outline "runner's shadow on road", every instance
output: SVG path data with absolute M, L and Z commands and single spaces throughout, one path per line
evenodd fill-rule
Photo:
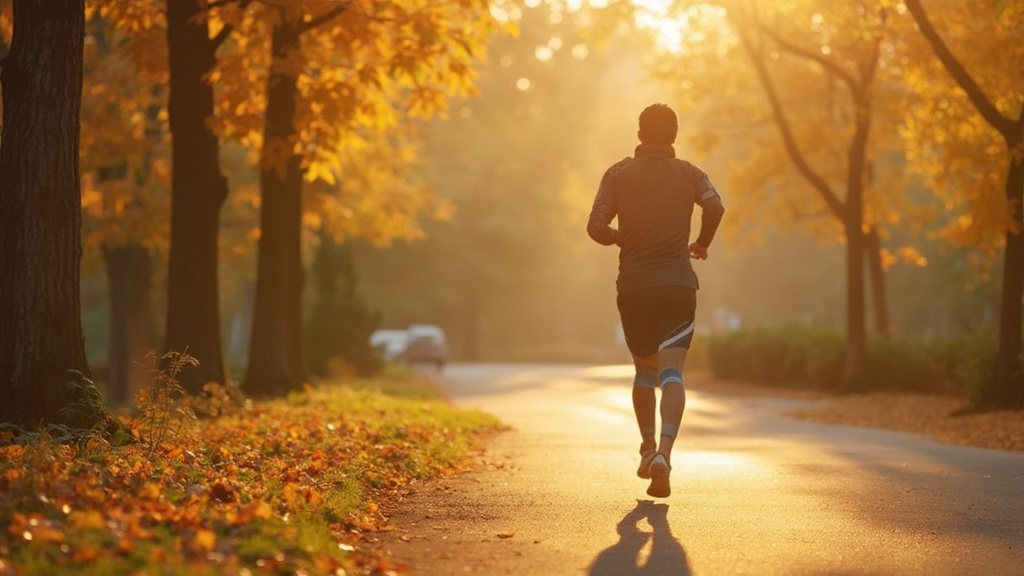
M 626 514 L 616 527 L 620 539 L 617 543 L 599 553 L 587 572 L 588 576 L 624 576 L 635 575 L 668 576 L 690 576 L 691 572 L 684 549 L 679 541 L 672 534 L 668 520 L 669 504 L 656 503 L 650 500 L 638 500 L 635 508 Z M 653 531 L 649 532 L 640 530 L 638 523 L 645 518 Z M 650 554 L 641 562 L 641 554 L 650 541 Z

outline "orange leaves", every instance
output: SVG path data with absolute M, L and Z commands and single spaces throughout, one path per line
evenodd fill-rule
M 832 400 L 828 405 L 819 409 L 800 410 L 789 414 L 799 418 L 830 423 L 883 428 L 930 435 L 942 442 L 960 445 L 1024 452 L 1024 413 L 1017 411 L 1007 411 L 955 416 L 950 414 L 963 407 L 964 401 L 958 398 L 904 393 L 874 393 L 865 395 L 847 396 Z
M 9 535 L 26 542 L 49 543 L 63 543 L 65 538 L 63 523 L 49 519 L 40 514 L 26 514 L 15 513 L 13 518 L 7 529 Z
M 244 526 L 255 520 L 267 520 L 273 517 L 273 511 L 271 505 L 264 501 L 257 501 L 243 506 L 240 508 L 227 511 L 225 515 L 228 525 L 236 527 Z
M 89 510 L 75 511 L 70 513 L 68 517 L 68 522 L 73 529 L 78 530 L 94 529 L 99 530 L 105 527 L 105 521 L 102 513 L 97 510 Z
M 191 542 L 194 549 L 205 552 L 213 550 L 217 540 L 216 534 L 212 531 L 204 528 L 198 528 L 195 532 Z
M 423 420 L 422 400 L 403 404 L 380 395 L 336 388 L 297 395 L 289 401 L 249 404 L 218 417 L 199 420 L 192 435 L 150 452 L 144 444 L 115 447 L 100 443 L 72 449 L 53 444 L 11 445 L 12 437 L 0 438 L 0 481 L 0 550 L 8 551 L 15 571 L 32 559 L 45 558 L 52 572 L 85 572 L 104 563 L 149 562 L 180 573 L 200 569 L 215 573 L 227 566 L 286 572 L 329 573 L 341 568 L 352 574 L 371 573 L 378 559 L 361 546 L 360 535 L 387 527 L 381 503 L 392 501 L 415 474 L 442 473 L 455 464 L 436 455 L 435 442 L 455 443 L 450 422 L 445 433 L 438 424 Z M 445 417 L 446 407 L 440 404 L 428 413 Z M 462 434 L 476 434 L 479 424 L 467 425 Z

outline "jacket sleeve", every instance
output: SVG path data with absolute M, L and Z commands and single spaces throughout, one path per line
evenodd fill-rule
M 708 177 L 703 171 L 697 170 L 696 178 L 697 198 L 696 202 L 702 210 L 700 231 L 696 242 L 702 246 L 707 247 L 711 244 L 725 211 L 724 205 L 720 196 Z
M 610 168 L 603 176 L 589 217 L 587 228 L 588 235 L 597 243 L 607 246 L 618 244 L 618 230 L 609 226 L 617 213 L 613 188 L 613 180 Z

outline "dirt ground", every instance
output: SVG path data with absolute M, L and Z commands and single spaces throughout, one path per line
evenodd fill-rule
M 958 445 L 1024 452 L 1024 411 L 1003 411 L 957 416 L 950 415 L 968 404 L 964 398 L 904 393 L 884 392 L 845 396 L 831 396 L 812 391 L 764 387 L 732 382 L 711 382 L 705 388 L 711 392 L 752 396 L 768 396 L 816 399 L 825 402 L 821 408 L 792 411 L 784 415 L 791 417 L 828 423 L 889 429 L 929 435 L 939 442 Z

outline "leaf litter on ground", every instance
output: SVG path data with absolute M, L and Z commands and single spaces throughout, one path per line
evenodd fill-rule
M 819 408 L 790 411 L 787 415 L 798 418 L 828 423 L 881 428 L 927 435 L 940 442 L 957 445 L 1012 451 L 1024 452 L 1024 410 L 1010 410 L 957 414 L 968 405 L 966 400 L 956 397 L 894 392 L 878 392 L 866 394 L 835 397 Z
M 877 392 L 836 396 L 813 390 L 754 384 L 729 380 L 703 380 L 703 388 L 714 393 L 752 398 L 765 397 L 781 397 L 816 402 L 818 406 L 786 411 L 784 415 L 795 418 L 826 423 L 888 429 L 925 435 L 943 443 L 1000 450 L 1024 452 L 1024 410 L 1006 410 L 960 414 L 969 404 L 967 399 L 953 395 L 942 395 L 901 392 Z
M 487 434 L 501 428 L 495 418 L 477 411 L 457 410 L 440 399 L 426 380 L 410 377 L 317 386 L 275 401 L 229 403 L 225 393 L 207 395 L 218 401 L 214 411 L 195 406 L 195 413 L 217 413 L 217 417 L 186 417 L 188 410 L 179 411 L 170 433 L 157 447 L 139 442 L 116 446 L 96 435 L 74 445 L 57 444 L 44 435 L 28 443 L 8 432 L 0 437 L 0 574 L 145 574 L 158 565 L 160 574 L 383 574 L 404 572 L 405 567 L 391 564 L 368 545 L 379 531 L 390 529 L 385 513 L 419 482 L 452 474 L 468 465 L 470 453 Z M 129 428 L 138 429 L 139 421 L 122 417 Z

